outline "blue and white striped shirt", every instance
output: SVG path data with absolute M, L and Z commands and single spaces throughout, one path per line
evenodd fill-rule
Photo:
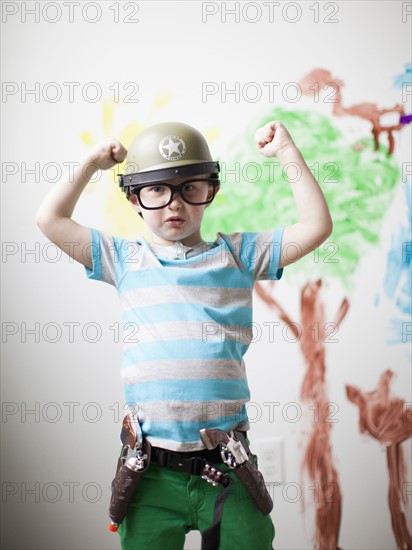
M 253 339 L 252 326 L 252 293 L 255 280 L 281 279 L 283 269 L 278 269 L 283 228 L 272 231 L 256 233 L 247 232 L 230 234 L 218 233 L 212 247 L 191 258 L 173 260 L 156 257 L 147 241 L 140 236 L 136 242 L 110 236 L 91 228 L 92 271 L 86 267 L 87 277 L 106 282 L 117 288 L 121 302 L 123 328 L 125 332 L 121 371 L 126 401 L 134 406 L 144 435 L 152 445 L 183 452 L 204 448 L 198 435 L 201 428 L 217 428 L 225 430 L 235 427 L 244 430 L 249 429 L 246 406 L 250 398 L 243 357 Z

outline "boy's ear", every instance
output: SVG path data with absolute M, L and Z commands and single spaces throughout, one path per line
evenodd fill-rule
M 220 185 L 216 187 L 215 192 L 214 198 L 215 198 L 220 189 Z M 205 207 L 208 208 L 212 203 L 213 205 L 213 200 L 212 202 L 207 204 Z
M 216 186 L 215 189 L 215 197 L 217 193 L 218 193 L 220 189 L 220 184 Z M 210 183 L 210 190 L 212 190 L 212 187 Z
M 130 194 L 128 198 L 128 199 L 132 206 L 133 207 L 140 209 L 140 206 L 136 195 L 132 194 Z
M 214 199 L 220 190 L 220 185 L 218 185 L 217 187 L 216 185 L 215 192 Z
M 133 209 L 142 217 L 143 217 L 141 211 L 141 207 L 139 203 L 136 195 L 131 194 L 128 198 L 129 201 Z

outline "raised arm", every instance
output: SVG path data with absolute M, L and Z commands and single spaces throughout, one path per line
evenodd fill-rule
M 84 156 L 80 160 L 79 166 L 74 169 L 73 174 L 65 174 L 61 179 L 49 192 L 43 200 L 36 214 L 36 223 L 49 240 L 53 242 L 72 258 L 86 266 L 92 269 L 90 254 L 86 254 L 90 240 L 90 228 L 76 223 L 71 217 L 76 204 L 81 194 L 94 173 L 99 169 L 106 170 L 123 161 L 126 156 L 127 151 L 117 139 L 112 138 L 99 143 Z
M 333 225 L 329 209 L 322 191 L 316 180 L 307 165 L 301 153 L 284 125 L 277 121 L 272 121 L 256 132 L 256 141 L 259 152 L 266 157 L 277 157 L 284 168 L 289 163 L 296 165 L 299 175 L 295 181 L 289 181 L 295 201 L 298 218 L 298 222 L 284 228 L 282 243 L 282 252 L 279 267 L 283 267 L 298 260 L 320 246 L 332 233 Z M 296 246 L 287 246 L 292 244 Z

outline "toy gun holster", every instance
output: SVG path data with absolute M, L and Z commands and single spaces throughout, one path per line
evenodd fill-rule
M 232 431 L 228 433 L 218 429 L 201 429 L 200 436 L 205 446 L 211 450 L 220 445 L 221 455 L 224 462 L 232 469 L 234 473 L 245 487 L 249 495 L 256 504 L 263 515 L 267 515 L 273 510 L 273 502 L 268 492 L 262 475 L 257 468 L 244 435 L 239 431 Z
M 109 510 L 109 515 L 112 520 L 108 530 L 117 531 L 119 525 L 123 520 L 126 514 L 128 506 L 139 483 L 143 475 L 148 468 L 150 463 L 151 453 L 151 447 L 149 442 L 145 441 L 139 441 L 137 434 L 130 415 L 126 415 L 123 420 L 121 435 L 121 439 L 123 446 L 122 451 L 117 464 L 116 473 L 111 486 L 112 492 Z

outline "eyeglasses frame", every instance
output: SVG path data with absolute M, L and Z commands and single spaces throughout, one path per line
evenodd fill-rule
M 220 180 L 215 178 L 199 178 L 197 179 L 190 179 L 176 185 L 161 181 L 149 183 L 131 187 L 129 192 L 137 197 L 139 204 L 144 210 L 157 210 L 165 208 L 171 204 L 176 193 L 177 193 L 182 200 L 188 204 L 194 206 L 199 206 L 211 203 L 216 195 L 216 190 L 220 185 Z M 140 197 L 140 193 L 143 188 L 154 186 L 159 186 L 168 187 L 171 192 L 170 200 L 164 205 L 156 207 L 148 207 L 143 205 Z M 199 203 L 193 203 L 185 198 L 182 190 L 184 186 L 192 182 L 206 182 L 213 186 L 213 194 L 209 200 Z

